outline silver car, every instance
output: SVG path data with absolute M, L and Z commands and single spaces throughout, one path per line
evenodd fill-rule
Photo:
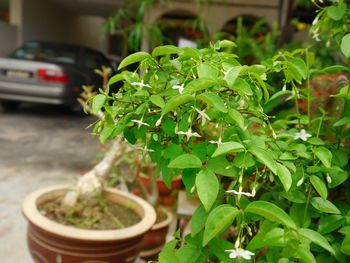
M 37 41 L 31 41 L 26 43 L 16 50 L 7 58 L 0 58 L 0 104 L 7 110 L 14 110 L 23 102 L 45 103 L 71 106 L 73 107 L 77 105 L 77 98 L 82 90 L 82 85 L 93 85 L 98 88 L 102 82 L 101 77 L 94 73 L 94 69 L 99 68 L 103 65 L 110 66 L 109 62 L 100 52 L 84 47 L 73 45 L 62 44 Z

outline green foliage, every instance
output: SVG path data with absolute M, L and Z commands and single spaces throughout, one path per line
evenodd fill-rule
M 123 87 L 115 94 L 99 94 L 90 101 L 94 110 L 103 112 L 105 118 L 96 123 L 95 131 L 100 133 L 101 140 L 113 139 L 119 134 L 145 154 L 149 154 L 168 185 L 172 175 L 181 175 L 188 194 L 198 197 L 201 203 L 192 217 L 191 234 L 183 238 L 178 237 L 166 245 L 159 257 L 159 262 L 230 262 L 228 250 L 237 249 L 237 253 L 245 253 L 242 249 L 247 248 L 255 254 L 254 262 L 327 262 L 330 258 L 336 262 L 347 262 L 350 244 L 349 218 L 350 198 L 347 166 L 349 159 L 349 114 L 341 106 L 335 116 L 321 109 L 321 115 L 313 117 L 308 106 L 305 113 L 300 107 L 300 99 L 313 101 L 307 85 L 314 71 L 309 49 L 301 49 L 291 52 L 279 52 L 260 64 L 248 65 L 240 62 L 232 51 L 241 48 L 230 41 L 219 41 L 203 49 L 181 48 L 167 45 L 158 47 L 150 54 L 142 52 L 126 57 L 118 68 L 123 69 L 133 63 L 138 63 L 138 72 L 123 71 L 111 78 L 110 83 L 121 82 Z M 346 109 L 349 102 L 348 88 L 344 87 L 332 98 Z M 325 67 L 324 72 L 343 70 L 344 66 Z M 333 20 L 346 15 L 329 10 L 330 15 Z M 281 82 L 271 82 L 277 75 Z

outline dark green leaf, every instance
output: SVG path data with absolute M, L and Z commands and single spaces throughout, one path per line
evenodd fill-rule
M 195 79 L 190 82 L 186 85 L 184 89 L 184 93 L 187 93 L 192 94 L 198 91 L 202 90 L 206 90 L 215 85 L 216 85 L 216 82 L 214 80 L 201 78 L 199 79 Z
M 277 163 L 277 175 L 282 183 L 284 188 L 286 192 L 288 192 L 292 184 L 292 179 L 290 171 L 283 165 L 279 163 Z
M 319 233 L 324 235 L 329 233 L 332 232 L 337 229 L 345 222 L 345 218 L 343 216 L 339 215 L 322 215 L 319 221 L 318 230 Z
M 204 206 L 202 205 L 200 205 L 195 211 L 191 219 L 191 235 L 194 236 L 198 234 L 204 228 L 206 220 L 207 220 L 208 214 L 205 210 Z

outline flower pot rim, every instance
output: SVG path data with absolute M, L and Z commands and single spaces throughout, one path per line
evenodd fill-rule
M 163 228 L 167 226 L 171 223 L 174 218 L 174 216 L 172 212 L 171 212 L 167 209 L 163 207 L 159 207 L 162 211 L 166 213 L 167 217 L 166 219 L 158 223 L 155 223 L 152 228 L 151 230 L 155 230 Z
M 75 228 L 77 227 L 63 225 L 48 218 L 41 214 L 37 208 L 37 200 L 42 196 L 51 192 L 69 189 L 70 185 L 58 185 L 44 188 L 35 191 L 26 196 L 22 203 L 22 213 L 29 222 L 42 229 L 55 235 L 79 240 L 98 241 L 103 241 L 122 240 L 132 238 L 136 236 L 141 235 L 151 229 L 156 220 L 156 214 L 154 208 L 144 200 L 131 194 L 125 193 L 117 189 L 107 188 L 103 189 L 104 192 L 118 195 L 125 199 L 129 199 L 134 204 L 143 210 L 143 216 L 140 222 L 132 226 L 123 229 L 109 230 L 94 230 Z

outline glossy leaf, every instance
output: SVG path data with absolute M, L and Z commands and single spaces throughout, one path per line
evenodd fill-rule
M 288 192 L 292 184 L 292 177 L 290 171 L 283 165 L 279 163 L 277 163 L 277 175 L 282 183 L 284 188 L 286 192 Z
M 253 147 L 255 148 L 250 148 L 249 150 L 253 155 L 257 157 L 259 161 L 265 165 L 275 174 L 277 174 L 277 163 L 273 158 L 271 154 L 267 151 L 263 149 L 258 147 Z
M 228 111 L 221 97 L 213 93 L 208 92 L 200 94 L 196 98 L 198 99 L 213 107 L 222 112 L 225 113 Z
M 244 118 L 242 114 L 238 111 L 234 109 L 230 108 L 228 110 L 228 114 L 231 119 L 236 122 L 241 129 L 244 129 Z
M 151 55 L 145 52 L 139 51 L 141 52 L 137 52 L 126 57 L 122 60 L 118 67 L 118 71 L 119 70 L 127 66 L 135 63 L 140 62 L 148 58 L 151 58 Z
M 242 69 L 242 66 L 234 66 L 229 69 L 228 70 L 225 74 L 224 80 L 226 81 L 229 87 L 233 87 L 234 84 Z
M 100 111 L 104 104 L 106 100 L 106 98 L 103 94 L 99 94 L 94 97 L 93 96 L 92 105 L 92 113 L 94 114 L 98 114 L 99 110 Z
M 286 226 L 290 228 L 296 229 L 297 228 L 295 224 L 292 219 L 288 216 L 288 214 L 279 207 L 272 203 L 264 201 L 254 201 L 247 206 L 245 210 L 245 213 L 252 213 L 257 214 L 264 217 L 269 220 L 277 222 Z
M 156 95 L 149 96 L 151 97 L 149 98 L 152 103 L 161 108 L 164 108 L 165 104 L 165 103 L 163 99 L 160 95 L 156 94 Z
M 206 221 L 202 245 L 204 246 L 208 244 L 208 242 L 218 235 L 218 234 L 229 226 L 240 212 L 238 209 L 230 205 L 225 204 L 217 207 L 211 211 Z
M 347 34 L 342 38 L 341 43 L 341 50 L 345 57 L 350 58 L 350 34 Z
M 196 181 L 195 184 L 197 189 L 198 195 L 199 198 L 204 206 L 206 211 L 209 212 L 217 197 L 219 190 L 219 183 L 218 179 L 215 174 L 211 171 L 207 169 L 203 170 L 201 170 L 196 177 Z
M 341 252 L 347 255 L 350 255 L 350 235 L 346 235 L 341 245 Z
M 173 111 L 179 107 L 181 105 L 193 100 L 194 99 L 191 95 L 187 94 L 182 94 L 171 98 L 164 106 L 162 112 L 162 116 L 163 116 L 171 111 Z
M 223 154 L 234 152 L 240 152 L 244 151 L 244 147 L 242 144 L 235 142 L 226 142 L 224 143 L 219 145 L 215 152 L 213 153 L 212 158 L 214 158 Z
M 343 216 L 339 215 L 322 215 L 319 221 L 318 228 L 318 232 L 321 234 L 327 234 L 337 229 L 345 222 L 345 218 Z
M 176 54 L 178 54 L 182 52 L 182 50 L 178 47 L 171 45 L 167 45 L 163 46 L 159 46 L 153 49 L 152 55 L 153 57 L 169 55 Z
M 177 157 L 169 163 L 168 167 L 171 168 L 181 169 L 190 168 L 200 168 L 202 167 L 202 163 L 199 158 L 194 155 L 190 154 L 184 154 Z
M 330 168 L 331 166 L 332 154 L 327 148 L 323 147 L 319 147 L 314 150 L 314 152 L 315 154 L 325 166 L 325 167 Z
M 319 233 L 313 230 L 306 228 L 300 228 L 298 231 L 300 235 L 307 239 L 323 248 L 328 251 L 333 255 L 335 254 L 335 252 L 333 248 L 331 247 L 326 238 Z
M 191 221 L 191 235 L 194 236 L 198 234 L 204 228 L 206 220 L 207 220 L 208 214 L 205 209 L 203 205 L 200 205 L 195 211 L 192 216 Z
M 325 213 L 336 214 L 340 214 L 340 212 L 338 208 L 332 203 L 331 202 L 320 197 L 313 197 L 311 201 L 312 206 L 318 210 Z
M 218 70 L 213 67 L 213 66 L 208 63 L 203 63 L 197 66 L 197 70 L 199 78 L 207 78 L 211 79 L 216 80 L 218 76 Z
M 184 93 L 187 93 L 192 94 L 198 91 L 204 90 L 208 89 L 213 86 L 217 84 L 216 83 L 215 81 L 210 79 L 201 78 L 199 79 L 195 79 L 190 82 L 186 85 L 184 89 Z
M 327 187 L 324 181 L 319 177 L 315 175 L 311 175 L 313 176 L 310 176 L 310 181 L 313 186 L 318 193 L 323 199 L 327 199 L 328 196 L 328 192 Z

